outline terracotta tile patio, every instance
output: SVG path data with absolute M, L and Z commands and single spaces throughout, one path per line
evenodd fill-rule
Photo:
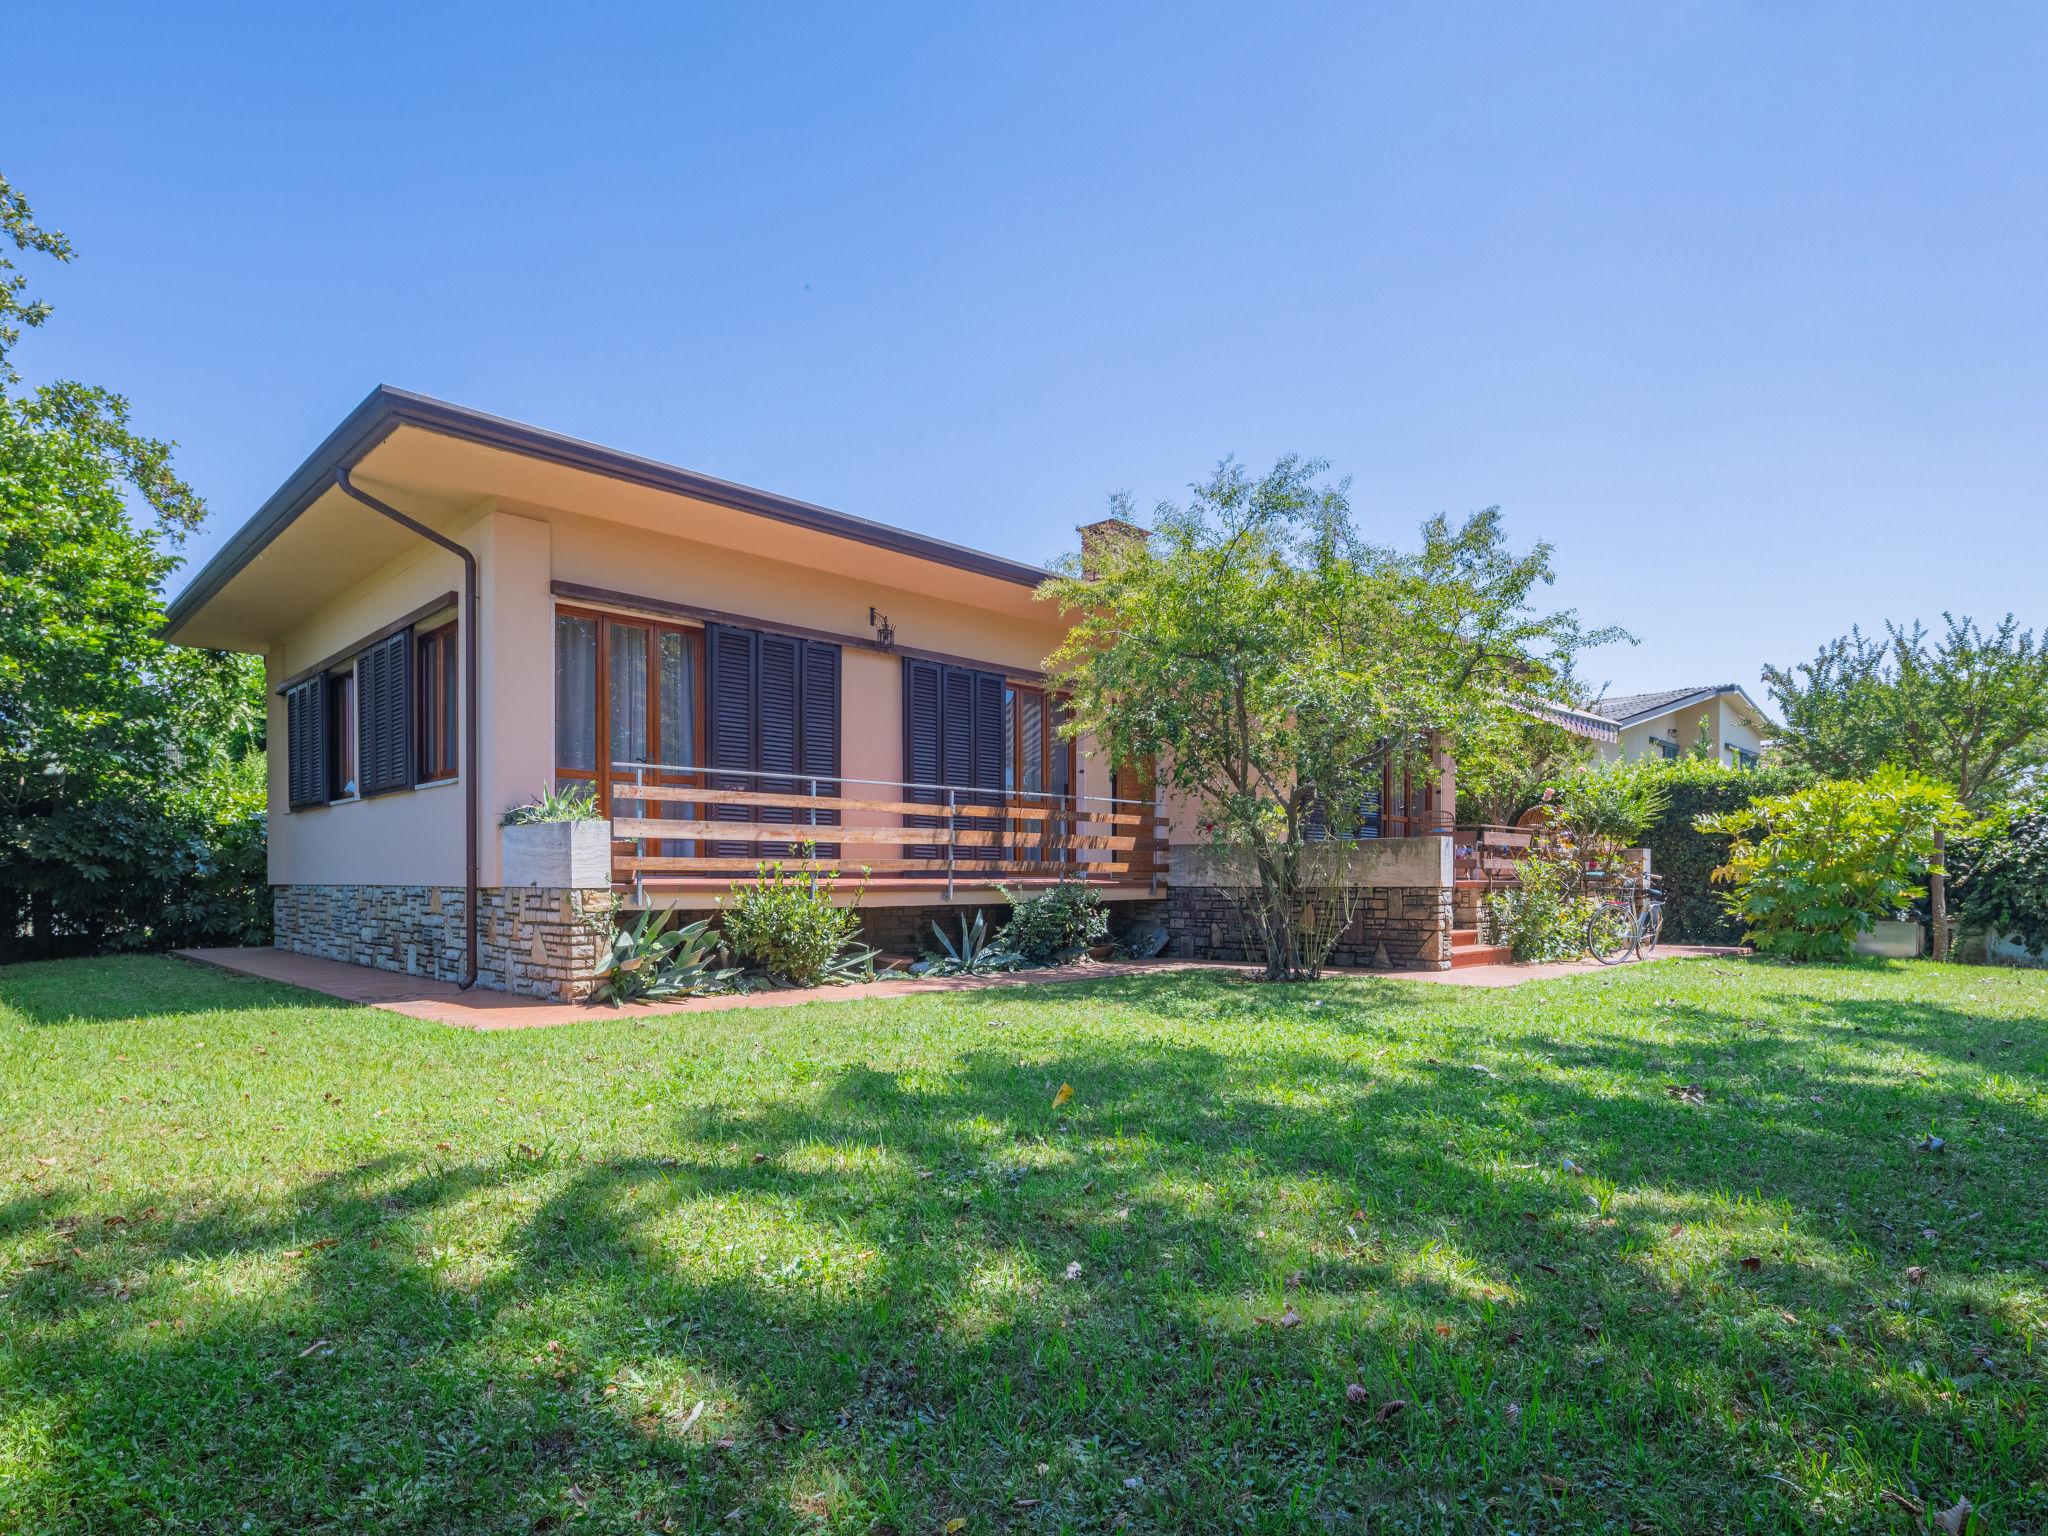
M 477 1030 L 520 1029 L 678 1013 L 830 1003 L 934 993 L 1103 980 L 1183 970 L 1244 971 L 1243 964 L 1178 961 L 1088 963 L 1058 970 L 919 980 L 884 980 L 866 986 L 758 992 L 617 1007 L 556 1003 L 477 988 L 465 993 L 452 984 L 269 948 L 218 948 L 175 951 L 187 960 L 454 1027 Z M 1441 972 L 1334 972 L 1346 975 L 1374 975 L 1460 987 L 1494 988 L 1606 969 L 1591 960 L 1556 964 L 1478 966 Z M 1742 954 L 1745 950 L 1701 946 L 1667 946 L 1655 959 Z

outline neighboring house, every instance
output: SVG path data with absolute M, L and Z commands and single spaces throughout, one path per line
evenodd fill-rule
M 171 604 L 165 633 L 176 643 L 262 654 L 270 690 L 270 874 L 280 948 L 539 995 L 583 996 L 613 903 L 709 910 L 763 858 L 787 854 L 797 827 L 859 887 L 869 941 L 898 950 L 931 944 L 930 922 L 1002 899 L 995 889 L 1085 877 L 1125 918 L 1166 925 L 1182 955 L 1242 954 L 1232 893 L 1203 885 L 1192 818 L 1156 800 L 1144 767 L 1116 766 L 1057 733 L 1061 702 L 1038 670 L 1063 633 L 1056 610 L 1032 596 L 1047 573 L 1032 566 L 383 387 L 337 428 Z M 1425 967 L 1449 965 L 1454 774 L 1443 754 L 1418 752 L 1387 765 L 1354 868 L 1364 899 L 1336 959 Z M 508 861 L 500 814 L 550 784 L 586 784 L 612 825 L 593 836 L 596 858 L 538 875 L 524 853 Z
M 1703 728 L 1709 756 L 1729 767 L 1756 767 L 1764 753 L 1767 716 L 1739 685 L 1732 684 L 1666 690 L 1608 698 L 1589 706 L 1590 712 L 1615 724 L 1619 739 L 1598 744 L 1602 760 L 1632 760 L 1653 756 L 1673 758 L 1698 754 Z

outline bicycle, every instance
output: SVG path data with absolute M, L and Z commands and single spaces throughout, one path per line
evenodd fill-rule
M 1640 882 L 1630 881 L 1624 884 L 1624 894 L 1610 897 L 1599 904 L 1588 922 L 1586 951 L 1601 964 L 1614 965 L 1633 954 L 1636 959 L 1648 959 L 1660 939 L 1664 902 L 1658 897 L 1656 879 L 1651 875 Z M 1648 898 L 1639 904 L 1638 895 Z

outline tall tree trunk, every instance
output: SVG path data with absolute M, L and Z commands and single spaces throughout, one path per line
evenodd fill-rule
M 1934 833 L 1934 866 L 1930 871 L 1928 887 L 1932 934 L 1931 958 L 1941 962 L 1949 957 L 1950 940 L 1945 863 L 1945 830 L 1937 827 Z

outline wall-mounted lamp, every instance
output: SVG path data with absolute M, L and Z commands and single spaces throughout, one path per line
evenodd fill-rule
M 893 644 L 896 633 L 888 616 L 879 613 L 871 604 L 869 612 L 869 625 L 876 630 L 878 641 L 883 648 L 890 648 Z

